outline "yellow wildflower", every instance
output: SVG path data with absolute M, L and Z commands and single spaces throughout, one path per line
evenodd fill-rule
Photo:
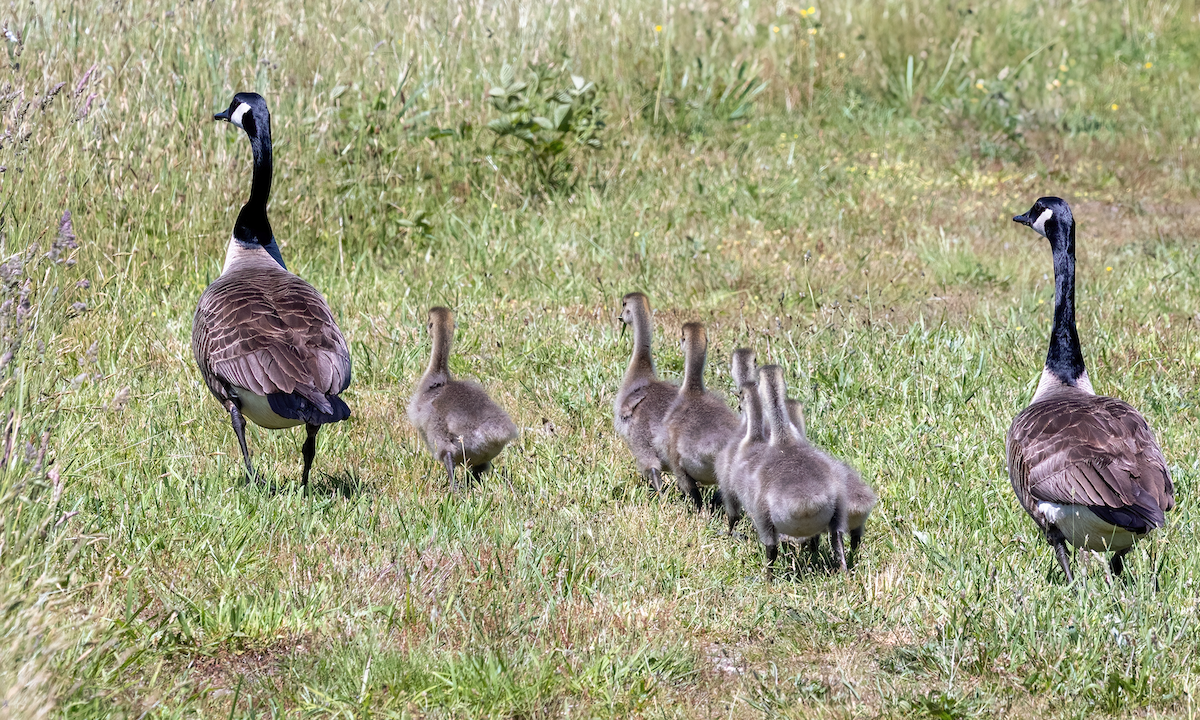
M 1154 66 L 1152 62 L 1147 62 L 1143 65 L 1145 69 L 1150 69 Z
M 1113 267 L 1111 266 L 1107 266 L 1106 268 L 1106 272 L 1111 272 L 1113 271 Z
M 773 32 L 776 33 L 780 32 L 780 28 L 777 26 L 773 26 L 772 29 Z
M 838 54 L 838 58 L 841 59 L 845 59 L 846 56 L 844 52 L 839 52 Z
M 808 34 L 811 35 L 815 35 L 817 31 L 816 28 L 809 28 L 808 30 Z
M 662 26 L 660 25 L 656 25 L 654 29 L 656 33 L 658 33 L 662 31 Z
M 1117 103 L 1113 103 L 1111 106 L 1111 110 L 1113 111 L 1117 111 L 1119 109 L 1119 105 Z
M 1069 70 L 1068 66 L 1064 64 L 1060 64 L 1059 67 L 1059 71 L 1064 73 L 1069 71 Z

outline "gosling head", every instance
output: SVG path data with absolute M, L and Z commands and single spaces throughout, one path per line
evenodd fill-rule
M 772 399 L 781 399 L 786 397 L 786 383 L 783 368 L 779 365 L 767 365 L 760 368 L 758 372 L 758 384 L 763 402 L 768 402 Z
M 248 92 L 238 92 L 233 98 L 229 106 L 225 111 L 214 114 L 213 120 L 226 121 L 244 130 L 252 138 L 256 138 L 263 129 L 269 134 L 270 128 L 270 115 L 264 98 L 256 93 Z
M 797 433 L 792 426 L 792 422 L 787 417 L 787 383 L 784 379 L 784 369 L 778 365 L 764 365 L 758 369 L 758 400 L 762 401 L 762 412 L 770 434 L 770 444 L 779 445 L 788 438 L 797 439 Z
M 437 306 L 430 309 L 428 316 L 427 329 L 431 336 L 437 337 L 439 334 L 452 333 L 454 328 L 454 318 L 453 313 L 450 309 L 441 306 Z
M 706 352 L 707 346 L 707 339 L 705 327 L 701 323 L 695 322 L 690 322 L 683 325 L 681 331 L 681 346 L 686 356 L 691 351 L 702 353 Z
M 1013 221 L 1031 228 L 1041 236 L 1050 240 L 1053 246 L 1062 239 L 1073 233 L 1074 225 L 1072 212 L 1068 204 L 1060 198 L 1051 196 L 1039 198 L 1027 213 L 1013 217 Z
M 632 325 L 639 314 L 649 314 L 649 302 L 647 297 L 643 293 L 637 292 L 633 292 L 625 295 L 622 300 L 621 314 L 617 317 L 627 326 Z
M 735 387 L 741 389 L 744 384 L 754 382 L 755 354 L 753 350 L 748 348 L 739 348 L 733 352 L 731 360 L 731 373 Z

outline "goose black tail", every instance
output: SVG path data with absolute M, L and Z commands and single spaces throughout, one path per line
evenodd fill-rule
M 1164 512 L 1156 506 L 1152 507 L 1145 507 L 1138 505 L 1132 505 L 1121 508 L 1112 508 L 1104 506 L 1088 506 L 1101 520 L 1138 534 L 1146 533 L 1165 524 Z
M 274 394 L 267 396 L 272 411 L 284 418 L 300 420 L 313 425 L 320 425 L 337 422 L 347 419 L 351 413 L 350 408 L 338 395 L 327 395 L 326 399 L 330 406 L 331 412 L 325 412 L 310 400 L 296 393 L 291 394 Z

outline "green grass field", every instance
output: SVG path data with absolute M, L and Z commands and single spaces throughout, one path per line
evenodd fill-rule
M 217 3 L 43 3 L 11 3 L 4 18 L 0 153 L 0 420 L 6 423 L 0 478 L 0 718 L 503 717 L 1071 717 L 1193 717 L 1200 674 L 1200 560 L 1192 556 L 1197 427 L 1200 30 L 1195 0 L 934 2 L 930 0 L 832 0 L 811 8 L 757 0 L 655 0 Z M 631 348 L 616 319 L 622 294 L 642 289 L 655 303 L 659 373 L 680 377 L 679 326 L 704 321 L 711 339 L 708 384 L 729 394 L 729 352 L 744 344 L 785 367 L 814 441 L 856 465 L 881 495 L 854 573 L 838 577 L 793 551 L 782 579 L 764 584 L 761 546 L 724 536 L 724 519 L 694 513 L 677 493 L 648 493 L 611 423 L 612 401 Z M 1009 220 L 1045 193 L 1069 199 L 1079 226 L 1079 324 L 1095 388 L 1133 403 L 1155 429 L 1174 477 L 1179 504 L 1167 527 L 1129 555 L 1127 579 L 1108 587 L 1102 563 L 1081 558 L 1078 587 L 1069 587 L 1008 485 L 1002 439 L 1012 417 L 1029 401 L 1044 358 L 1054 295 L 1047 243 Z M 323 431 L 312 492 L 299 490 L 301 431 L 248 434 L 268 487 L 247 484 L 227 417 L 203 386 L 189 348 L 192 313 L 202 290 L 219 273 L 231 227 L 250 185 L 250 150 L 242 132 L 209 119 L 238 89 L 262 92 L 272 107 L 276 170 L 270 217 L 289 267 L 325 293 L 352 348 L 351 420 Z M 454 371 L 482 380 L 523 431 L 482 483 L 455 496 L 403 413 L 427 357 L 424 313 L 438 303 L 459 313 Z M 543 78 L 539 95 L 572 86 L 571 74 L 596 83 L 600 146 L 525 147 L 488 129 L 499 114 L 487 98 L 508 63 L 516 79 Z M 70 210 L 77 249 L 58 229 Z

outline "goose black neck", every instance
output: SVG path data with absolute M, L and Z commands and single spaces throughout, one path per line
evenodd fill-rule
M 267 214 L 267 208 L 273 177 L 272 143 L 268 117 L 256 120 L 253 133 L 248 131 L 253 157 L 253 178 L 250 198 L 241 209 L 233 233 L 234 237 L 240 241 L 268 245 L 274 240 Z
M 706 359 L 706 349 L 701 341 L 693 339 L 687 343 L 686 348 L 685 366 L 683 388 L 688 391 L 704 393 L 704 382 L 703 378 Z
M 633 335 L 633 351 L 629 366 L 629 372 L 644 373 L 655 375 L 655 369 L 652 356 L 652 323 L 644 308 L 638 308 L 633 315 L 632 331 Z
M 1054 322 L 1045 365 L 1046 369 L 1065 383 L 1072 384 L 1085 372 L 1085 368 L 1075 318 L 1075 229 L 1072 221 L 1066 229 L 1056 224 L 1050 237 L 1053 254 L 1055 277 L 1055 299 Z

